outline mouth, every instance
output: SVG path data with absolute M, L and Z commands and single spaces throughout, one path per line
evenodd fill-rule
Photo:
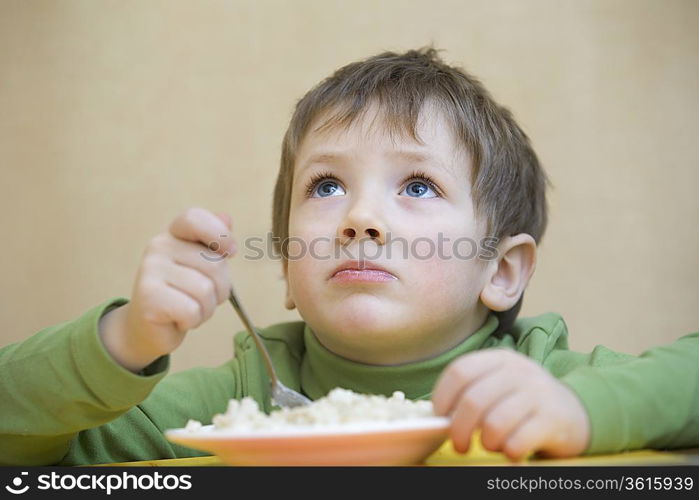
M 398 279 L 391 271 L 377 264 L 365 261 L 359 261 L 354 260 L 344 262 L 334 269 L 330 275 L 329 279 L 336 282 L 384 282 Z

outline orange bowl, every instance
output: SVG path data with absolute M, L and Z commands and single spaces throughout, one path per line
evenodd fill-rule
M 253 430 L 244 432 L 214 429 L 213 425 L 204 426 L 198 430 L 172 429 L 165 432 L 166 438 L 175 443 L 214 454 L 227 464 L 233 465 L 284 466 L 345 466 L 384 465 L 412 465 L 421 463 L 443 444 L 448 435 L 450 420 L 443 417 L 428 417 L 416 419 L 371 423 L 310 427 L 288 427 L 282 430 Z

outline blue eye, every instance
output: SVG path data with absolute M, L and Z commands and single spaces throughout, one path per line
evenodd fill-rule
M 305 191 L 307 197 L 330 197 L 336 195 L 340 190 L 340 194 L 344 194 L 344 190 L 339 184 L 336 178 L 327 172 L 320 172 L 322 173 L 315 174 L 309 181 L 306 186 Z
M 405 190 L 410 197 L 417 197 L 415 198 L 425 197 L 424 194 L 430 191 L 434 194 L 426 197 L 436 197 L 436 194 L 429 185 L 424 182 L 420 181 L 413 181 L 407 185 Z
M 310 179 L 306 185 L 305 190 L 306 197 L 313 198 L 319 197 L 321 198 L 337 196 L 347 194 L 335 176 L 327 172 L 321 172 L 316 174 Z M 406 193 L 408 197 L 419 198 L 434 198 L 442 196 L 438 188 L 435 184 L 431 177 L 420 171 L 414 171 L 407 179 L 409 182 L 400 194 Z
M 337 191 L 342 189 L 336 182 L 332 181 L 323 181 L 317 185 L 317 188 L 313 191 L 318 193 L 320 197 L 328 197 L 334 195 Z
M 409 197 L 418 198 L 434 198 L 442 196 L 442 194 L 432 178 L 421 170 L 414 170 L 408 178 L 409 182 L 406 186 L 405 190 Z M 427 192 L 431 192 L 430 196 L 424 196 Z

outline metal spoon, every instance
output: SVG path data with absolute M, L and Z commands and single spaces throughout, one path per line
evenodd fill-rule
M 309 399 L 303 395 L 287 387 L 281 382 L 277 376 L 268 352 L 262 340 L 243 309 L 232 287 L 229 294 L 229 300 L 235 309 L 242 322 L 254 341 L 262 357 L 271 382 L 271 394 L 273 403 L 282 408 L 291 408 L 299 406 L 303 406 L 312 403 Z

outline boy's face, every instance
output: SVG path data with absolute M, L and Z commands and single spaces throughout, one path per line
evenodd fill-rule
M 424 142 L 423 146 L 408 137 L 389 137 L 374 106 L 348 129 L 332 129 L 321 134 L 311 130 L 303 140 L 297 156 L 292 190 L 289 221 L 288 301 L 293 302 L 320 342 L 328 349 L 345 358 L 369 364 L 399 364 L 432 357 L 456 345 L 482 325 L 489 311 L 478 299 L 485 282 L 485 263 L 476 257 L 473 245 L 484 236 L 483 226 L 476 219 L 470 191 L 470 158 L 455 144 L 450 127 L 439 113 L 426 105 L 418 121 L 418 135 Z M 351 260 L 364 261 L 367 267 L 380 266 L 390 274 L 350 271 L 334 275 L 335 268 Z M 424 173 L 434 182 L 434 186 L 412 175 L 417 171 Z M 331 175 L 309 186 L 309 182 L 323 172 Z

